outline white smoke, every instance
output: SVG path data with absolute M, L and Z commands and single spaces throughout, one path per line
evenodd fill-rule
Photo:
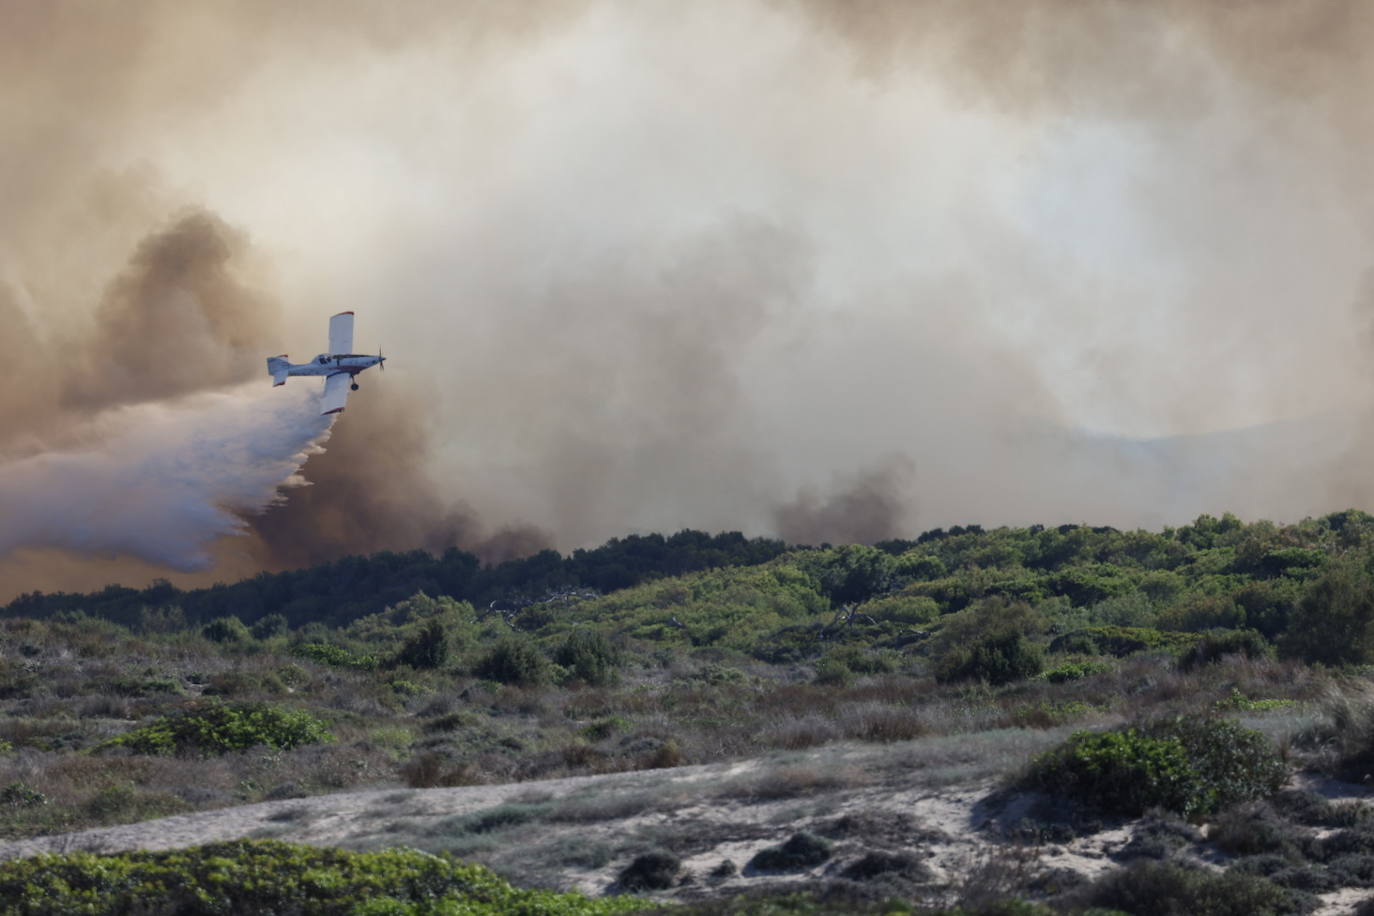
M 24 457 L 0 465 L 0 558 L 21 547 L 54 547 L 90 554 L 130 555 L 181 571 L 204 569 L 212 563 L 208 548 L 219 538 L 246 532 L 242 515 L 260 512 L 281 498 L 281 489 L 305 484 L 298 470 L 327 438 L 333 418 L 319 415 L 317 386 L 304 383 L 281 389 L 262 382 L 223 391 L 199 394 L 177 400 L 120 407 L 100 414 L 70 437 L 81 444 Z

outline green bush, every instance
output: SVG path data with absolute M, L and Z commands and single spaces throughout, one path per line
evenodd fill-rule
M 380 666 L 377 657 L 371 654 L 357 654 L 343 647 L 326 643 L 311 642 L 294 645 L 290 651 L 292 655 L 334 667 L 351 668 L 366 670 L 371 670 Z
M 819 684 L 833 686 L 847 686 L 853 679 L 853 673 L 843 659 L 831 656 L 822 659 L 816 664 L 814 681 Z
M 672 887 L 681 868 L 681 860 L 670 852 L 658 850 L 642 854 L 636 857 L 618 876 L 618 882 L 623 889 L 632 891 L 641 890 L 662 890 Z
M 442 623 L 437 620 L 431 620 L 405 642 L 392 661 L 393 665 L 407 665 L 416 669 L 435 669 L 443 666 L 449 655 L 448 635 Z
M 1265 797 L 1277 791 L 1287 777 L 1287 770 L 1262 734 L 1226 720 L 1179 717 L 1121 731 L 1075 733 L 1063 745 L 1036 758 L 1022 781 L 1030 787 L 1080 801 L 1107 812 L 1137 816 L 1156 806 L 1194 819 L 1242 801 Z
M 920 626 L 934 621 L 940 614 L 939 604 L 933 599 L 926 596 L 902 594 L 876 598 L 858 606 L 855 613 L 866 615 L 881 623 L 888 622 L 909 626 Z
M 1106 653 L 1117 657 L 1123 657 L 1137 652 L 1156 650 L 1181 651 L 1193 645 L 1199 638 L 1198 634 L 1162 631 L 1143 627 L 1095 626 L 1078 629 L 1053 639 L 1048 648 L 1052 652 L 1072 653 L 1090 655 Z
M 13 782 L 0 789 L 0 805 L 12 808 L 23 808 L 40 806 L 48 803 L 48 797 L 44 794 L 21 782 Z
M 1298 658 L 1309 663 L 1335 665 L 1367 663 L 1374 659 L 1374 581 L 1367 570 L 1357 561 L 1346 560 L 1333 564 L 1307 587 L 1293 614 L 1290 628 L 1279 644 L 1284 657 Z
M 610 914 L 644 907 L 643 901 L 630 898 L 589 899 L 573 894 L 516 889 L 487 869 L 412 850 L 356 852 L 262 840 L 242 840 L 181 850 L 97 855 L 86 853 L 43 855 L 0 863 L 0 914 L 6 916 L 63 916 L 75 913 L 97 914 L 136 913 L 146 916 L 220 916 L 231 913 L 290 913 L 302 916 L 418 916 L 447 913 L 492 916 L 499 914 Z
M 236 616 L 219 617 L 205 625 L 200 632 L 208 640 L 219 643 L 243 642 L 251 638 L 251 634 L 247 626 Z
M 1142 861 L 1120 870 L 1109 873 L 1094 884 L 1087 895 L 1091 904 L 1142 916 L 1161 914 L 1188 914 L 1192 916 L 1278 916 L 1304 912 L 1301 901 L 1291 892 L 1262 877 L 1233 870 L 1214 872 L 1171 863 Z
M 1089 660 L 1076 661 L 1066 662 L 1051 669 L 1042 672 L 1041 677 L 1049 682 L 1058 684 L 1082 679 L 1111 670 L 1111 665 L 1104 662 Z
M 936 664 L 934 671 L 936 679 L 943 682 L 979 679 L 995 686 L 1034 676 L 1041 670 L 1043 659 L 1041 651 L 1022 634 L 1006 633 L 986 637 L 969 646 L 957 648 L 944 655 Z
M 622 662 L 621 654 L 605 635 L 596 630 L 580 627 L 573 630 L 555 651 L 554 660 L 569 671 L 571 676 L 593 686 L 603 686 L 615 683 L 618 678 L 618 669 Z
M 322 721 L 307 713 L 260 703 L 238 703 L 226 704 L 212 701 L 200 703 L 104 742 L 97 749 L 124 747 L 137 753 L 156 754 L 188 753 L 219 754 L 261 746 L 283 749 L 333 740 Z
M 1273 656 L 1273 648 L 1261 634 L 1254 630 L 1215 630 L 1203 634 L 1203 638 L 1179 657 L 1179 667 L 1185 671 L 1216 662 L 1227 656 L 1238 655 L 1253 659 Z
M 1154 806 L 1183 812 L 1193 807 L 1192 798 L 1195 779 L 1186 751 L 1178 740 L 1151 737 L 1133 729 L 1122 731 L 1098 732 L 1077 732 L 1063 745 L 1037 758 L 1032 764 L 1026 780 L 1030 787 L 1071 798 L 1110 812 L 1135 816 Z
M 1159 628 L 1170 631 L 1200 632 L 1217 629 L 1237 629 L 1245 626 L 1245 610 L 1235 602 L 1230 594 L 1196 595 L 1159 613 L 1156 623 Z
M 269 614 L 254 622 L 250 629 L 251 634 L 255 639 L 264 640 L 285 634 L 289 628 L 288 620 L 281 614 Z
M 807 832 L 798 832 L 781 845 L 764 848 L 754 855 L 748 864 L 751 868 L 765 872 L 777 872 L 805 870 L 828 860 L 832 854 L 831 845 L 826 841 Z
M 828 549 L 797 552 L 791 555 L 792 564 L 814 577 L 822 594 L 835 605 L 863 602 L 882 592 L 891 584 L 897 563 L 891 556 L 873 547 L 852 544 Z
M 1201 803 L 1198 813 L 1207 813 L 1223 809 L 1240 802 L 1267 797 L 1277 792 L 1288 778 L 1288 769 L 1264 733 L 1243 727 L 1233 720 L 1205 717 L 1189 716 L 1154 721 L 1149 727 L 1154 735 L 1178 740 L 1185 748 L 1200 781 L 1198 796 Z
M 474 672 L 478 677 L 506 684 L 525 686 L 533 686 L 547 683 L 552 675 L 549 661 L 534 642 L 524 636 L 511 636 L 502 640 L 482 657 L 474 668 Z
M 982 680 L 992 684 L 1002 684 L 1036 675 L 1041 670 L 1043 659 L 1040 648 L 1030 641 L 1030 636 L 1044 629 L 1044 619 L 1023 602 L 1009 602 L 1004 599 L 994 598 L 982 601 L 975 607 L 950 615 L 944 622 L 932 648 L 934 676 L 941 681 Z
M 582 602 L 559 613 L 560 621 L 587 625 L 617 636 L 663 644 L 710 646 L 752 652 L 777 628 L 830 612 L 829 602 L 816 591 L 816 578 L 791 566 L 772 563 L 763 566 L 713 569 L 652 582 Z

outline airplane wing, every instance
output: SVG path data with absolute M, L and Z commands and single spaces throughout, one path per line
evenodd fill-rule
M 329 355 L 353 353 L 354 313 L 346 310 L 331 317 L 329 328 Z
M 352 379 L 348 372 L 338 372 L 326 377 L 324 389 L 321 401 L 321 414 L 324 415 L 342 412 L 344 410 Z

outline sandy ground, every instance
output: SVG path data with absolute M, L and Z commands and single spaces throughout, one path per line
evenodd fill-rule
M 1033 797 L 998 795 L 996 786 L 1011 761 L 1059 739 L 1049 732 L 966 737 L 961 743 L 916 742 L 878 746 L 841 745 L 750 761 L 508 784 L 425 789 L 389 788 L 240 806 L 75 833 L 0 843 L 0 859 L 50 852 L 160 850 L 253 836 L 362 849 L 403 846 L 457 854 L 489 865 L 516 882 L 600 894 L 617 891 L 617 875 L 640 851 L 670 847 L 682 858 L 685 880 L 659 898 L 686 899 L 775 884 L 802 884 L 844 877 L 845 870 L 870 852 L 901 853 L 922 863 L 900 888 L 929 903 L 949 903 L 974 885 L 996 889 L 1039 875 L 1053 881 L 1090 879 L 1118 864 L 1111 858 L 1131 840 L 1132 825 L 1124 824 L 1064 842 L 1008 842 L 1006 830 L 1029 811 Z M 830 839 L 835 855 L 812 869 L 787 874 L 759 873 L 746 865 L 758 850 L 779 844 L 801 829 Z M 1322 916 L 1352 912 L 1370 891 L 1341 891 L 1323 896 Z M 1313 787 L 1332 797 L 1363 797 L 1363 790 L 1329 783 Z

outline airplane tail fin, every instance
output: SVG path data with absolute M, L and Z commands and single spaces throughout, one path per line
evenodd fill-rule
M 267 358 L 267 366 L 269 374 L 272 376 L 274 386 L 279 386 L 285 384 L 289 371 L 290 363 L 288 358 L 284 355 L 271 357 Z

